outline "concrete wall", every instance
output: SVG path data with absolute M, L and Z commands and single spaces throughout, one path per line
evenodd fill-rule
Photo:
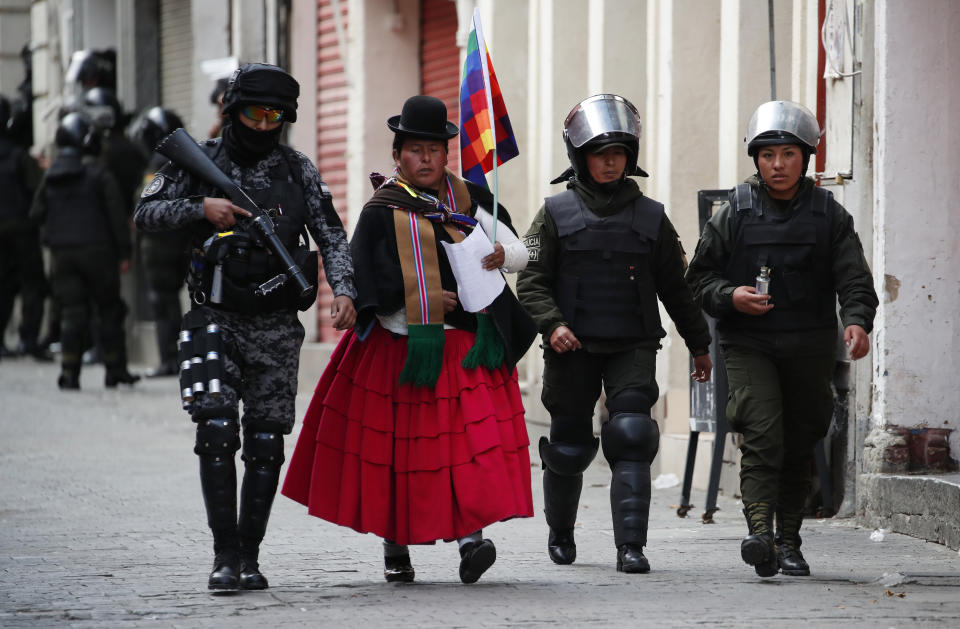
M 960 192 L 960 158 L 955 148 L 960 140 L 956 114 L 960 109 L 960 87 L 954 61 L 960 57 L 960 45 L 954 35 L 960 27 L 960 5 L 949 0 L 930 0 L 920 12 L 900 2 L 877 2 L 875 40 L 874 196 L 875 200 L 873 267 L 881 301 L 874 341 L 875 360 L 873 412 L 875 427 L 923 427 L 952 429 L 952 458 L 960 458 L 959 427 L 960 389 L 955 382 L 956 357 L 960 347 L 956 317 L 960 309 L 960 216 L 954 206 Z

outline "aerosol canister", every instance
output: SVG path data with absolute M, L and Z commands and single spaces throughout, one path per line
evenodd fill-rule
M 755 290 L 757 295 L 769 295 L 770 279 L 770 268 L 766 266 L 760 266 L 760 274 L 756 277 Z
M 194 398 L 193 383 L 191 371 L 192 343 L 191 333 L 187 330 L 180 331 L 178 344 L 180 367 L 180 379 L 181 397 L 184 402 L 192 402 Z

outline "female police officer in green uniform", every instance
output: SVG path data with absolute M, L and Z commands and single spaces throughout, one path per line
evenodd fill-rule
M 814 444 L 826 434 L 832 414 L 833 402 L 831 387 L 837 331 L 836 296 L 839 300 L 844 340 L 854 361 L 866 354 L 878 299 L 852 218 L 832 195 L 804 175 L 821 133 L 816 118 L 805 108 L 793 102 L 773 101 L 760 105 L 749 122 L 745 142 L 759 172 L 729 192 L 729 201 L 706 224 L 686 276 L 705 312 L 718 319 L 719 341 L 724 352 L 730 393 L 726 414 L 734 430 L 742 434 L 741 491 L 749 534 L 741 543 L 741 556 L 761 576 L 809 574 L 809 567 L 800 552 L 800 530 Z M 756 290 L 755 278 L 762 274 L 769 276 L 768 295 Z M 774 513 L 777 520 L 776 536 L 773 531 Z
M 618 570 L 635 574 L 650 571 L 642 549 L 646 543 L 650 496 L 650 466 L 659 448 L 659 428 L 648 414 L 659 393 L 655 378 L 655 357 L 663 331 L 656 298 L 660 298 L 695 358 L 695 380 L 704 381 L 710 377 L 709 329 L 683 278 L 684 262 L 678 237 L 661 204 L 643 195 L 631 175 L 647 176 L 637 165 L 641 121 L 633 104 L 620 96 L 600 93 L 581 102 L 567 115 L 563 135 L 572 167 L 553 183 L 569 178 L 566 191 L 547 199 L 524 238 L 531 260 L 518 277 L 518 296 L 543 333 L 545 365 L 542 400 L 551 417 L 550 439 L 541 438 L 545 510 L 549 530 L 548 553 L 556 564 L 570 564 L 577 558 L 573 532 L 584 472 L 599 448 L 592 431 L 593 410 L 603 385 L 610 419 L 601 430 L 602 447 L 613 474 L 610 493 Z

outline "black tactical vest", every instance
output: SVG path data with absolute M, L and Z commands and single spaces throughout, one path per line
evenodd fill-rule
M 611 216 L 600 217 L 589 210 L 572 189 L 546 199 L 546 208 L 557 226 L 561 249 L 555 287 L 556 302 L 575 335 L 585 338 L 610 339 L 661 338 L 666 335 L 661 325 L 654 278 L 651 268 L 653 247 L 658 238 L 664 211 L 662 204 L 641 196 L 630 206 Z
M 22 174 L 19 167 L 21 158 L 23 154 L 23 149 L 0 137 L 0 188 L 3 192 L 0 198 L 0 219 L 21 219 L 26 218 L 29 208 L 29 200 L 22 181 Z
M 316 291 L 302 298 L 294 282 L 290 281 L 269 293 L 259 295 L 258 288 L 287 269 L 265 246 L 259 231 L 248 220 L 243 220 L 228 231 L 218 232 L 209 222 L 201 221 L 193 234 L 191 271 L 188 279 L 191 295 L 196 303 L 226 310 L 248 313 L 259 313 L 292 308 L 306 309 L 315 301 Z M 260 190 L 245 190 L 251 199 L 271 217 L 280 240 L 316 289 L 318 272 L 317 254 L 309 250 L 305 226 L 308 211 L 302 185 L 302 169 L 294 150 L 281 146 L 284 157 L 270 172 L 271 186 Z M 220 142 L 208 142 L 201 147 L 217 164 Z M 205 196 L 221 196 L 222 192 L 212 191 Z
M 811 329 L 827 329 L 836 327 L 836 293 L 833 284 L 831 242 L 832 193 L 820 187 L 813 187 L 804 204 L 787 217 L 779 218 L 764 210 L 756 188 L 744 182 L 729 192 L 733 240 L 732 254 L 726 268 L 726 277 L 736 286 L 753 286 L 762 266 L 771 267 L 770 291 L 774 308 L 762 316 L 753 316 L 734 311 L 719 322 L 720 328 L 766 331 L 799 331 Z
M 44 188 L 48 210 L 44 227 L 44 242 L 52 248 L 109 245 L 114 242 L 107 216 L 102 189 L 102 166 L 91 164 L 81 164 L 79 156 L 59 157 L 60 164 L 54 164 L 46 176 Z M 67 160 L 77 162 L 60 169 Z

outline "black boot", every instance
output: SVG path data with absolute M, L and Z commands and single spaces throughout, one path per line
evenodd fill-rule
M 241 493 L 238 527 L 240 538 L 241 562 L 240 589 L 261 590 L 270 587 L 266 578 L 260 571 L 258 562 L 259 547 L 265 533 L 272 505 L 278 484 L 281 466 L 284 460 L 282 434 L 273 432 L 250 432 L 244 434 L 243 457 L 245 469 Z
M 141 376 L 129 373 L 125 365 L 108 365 L 106 369 L 105 378 L 105 387 L 109 388 L 113 388 L 120 384 L 132 385 L 141 379 Z
M 241 565 L 239 551 L 239 544 L 236 530 L 231 528 L 221 531 L 214 531 L 214 545 L 215 555 L 213 569 L 208 578 L 208 589 L 220 591 L 234 591 L 238 590 L 241 571 Z
M 231 591 L 238 589 L 240 574 L 240 543 L 237 527 L 236 471 L 234 455 L 238 445 L 237 420 L 232 418 L 217 418 L 198 421 L 195 452 L 199 455 L 200 481 L 209 525 L 214 535 L 214 567 L 209 577 L 208 588 L 212 590 Z
M 488 539 L 483 539 L 478 542 L 468 542 L 461 546 L 459 550 L 461 558 L 459 573 L 462 582 L 466 584 L 474 583 L 492 566 L 496 559 L 496 551 L 494 543 Z
M 543 468 L 544 512 L 549 529 L 548 540 L 548 554 L 553 562 L 561 565 L 572 564 L 576 559 L 576 545 L 574 539 L 574 529 L 576 521 L 579 499 L 582 491 L 583 473 L 595 456 L 599 447 L 598 438 L 587 444 L 576 443 L 552 442 L 543 436 L 538 444 Z M 551 421 L 560 422 L 563 418 L 554 416 Z
M 649 572 L 650 568 L 649 562 L 643 553 L 642 547 L 631 544 L 623 544 L 618 548 L 617 559 L 617 571 L 628 573 L 645 573 Z
M 651 493 L 650 464 L 645 462 L 621 460 L 613 463 L 610 496 L 615 542 L 618 548 L 617 559 L 617 570 L 628 573 L 648 573 L 651 567 L 642 550 L 646 543 Z
M 777 510 L 777 529 L 775 539 L 776 556 L 781 574 L 792 576 L 809 576 L 810 569 L 800 550 L 802 541 L 799 533 L 803 517 L 803 513 L 787 513 Z
M 565 476 L 558 474 L 548 468 L 543 471 L 545 514 L 549 528 L 548 541 L 548 554 L 553 562 L 561 565 L 572 564 L 576 559 L 576 546 L 574 538 L 574 530 L 579 500 L 582 490 L 583 474 L 578 474 Z
M 409 553 L 404 546 L 399 546 L 388 540 L 384 540 L 384 577 L 387 582 L 413 582 L 415 578 L 415 572 L 410 560 Z
M 80 390 L 80 364 L 62 364 L 61 371 L 57 381 L 58 387 L 62 390 Z
M 772 525 L 773 525 L 773 510 L 771 504 L 764 502 L 754 502 L 745 505 L 743 510 L 748 526 L 748 534 L 741 542 L 741 556 L 745 563 L 753 565 L 757 574 L 762 577 L 768 577 L 776 575 L 778 571 L 778 565 L 774 545 Z

